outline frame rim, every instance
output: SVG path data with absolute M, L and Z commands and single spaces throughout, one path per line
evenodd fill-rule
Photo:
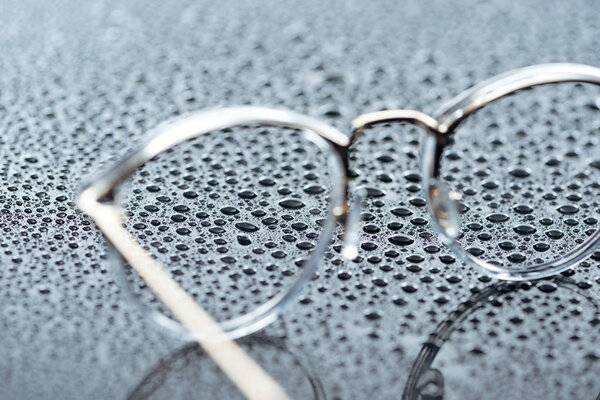
M 358 138 L 365 127 L 392 122 L 406 122 L 423 128 L 424 136 L 421 142 L 421 168 L 423 176 L 423 189 L 427 198 L 427 205 L 433 225 L 443 243 L 462 261 L 468 264 L 475 265 L 485 272 L 498 279 L 518 281 L 530 279 L 538 279 L 557 274 L 571 267 L 576 263 L 588 257 L 600 244 L 600 228 L 582 243 L 560 258 L 540 264 L 512 270 L 481 260 L 467 252 L 458 242 L 454 234 L 450 234 L 437 217 L 433 204 L 432 190 L 440 191 L 433 181 L 443 183 L 440 179 L 440 170 L 442 153 L 450 138 L 462 121 L 481 108 L 501 98 L 521 90 L 541 85 L 565 83 L 586 83 L 600 85 L 600 68 L 583 64 L 565 63 L 548 63 L 528 66 L 508 71 L 485 80 L 467 89 L 444 104 L 432 117 L 419 111 L 405 109 L 380 111 L 363 114 L 353 120 L 352 142 Z M 450 201 L 460 198 L 459 194 L 453 190 L 444 188 L 444 193 Z M 451 206 L 456 207 L 456 201 Z
M 422 165 L 426 195 L 428 196 L 428 208 L 436 229 L 444 242 L 462 261 L 475 264 L 496 278 L 511 281 L 520 281 L 530 279 L 539 279 L 557 274 L 568 269 L 591 255 L 600 244 L 600 228 L 595 232 L 563 256 L 540 264 L 510 269 L 480 259 L 471 254 L 459 244 L 457 238 L 447 234 L 446 230 L 439 222 L 432 207 L 431 190 L 433 180 L 439 180 L 442 152 L 447 143 L 447 136 L 455 134 L 459 124 L 472 114 L 495 101 L 522 90 L 544 85 L 567 83 L 586 83 L 600 86 L 600 68 L 582 64 L 560 63 L 550 63 L 529 66 L 509 71 L 486 80 L 464 91 L 443 105 L 436 114 L 439 126 L 438 135 L 429 135 L 425 138 L 422 149 Z
M 84 187 L 78 198 L 80 208 L 95 220 L 103 218 L 102 207 L 109 207 L 114 212 L 121 212 L 120 208 L 113 203 L 115 191 L 126 178 L 130 176 L 137 168 L 149 161 L 159 154 L 181 143 L 214 131 L 241 126 L 276 126 L 301 130 L 307 130 L 317 135 L 328 146 L 327 157 L 328 166 L 331 171 L 332 187 L 325 223 L 315 247 L 308 257 L 302 269 L 290 287 L 247 313 L 217 323 L 228 338 L 234 339 L 249 335 L 265 327 L 275 320 L 289 301 L 296 297 L 314 274 L 330 241 L 334 234 L 335 224 L 335 217 L 339 212 L 340 207 L 345 210 L 347 171 L 344 149 L 348 147 L 351 139 L 332 126 L 318 119 L 290 111 L 263 107 L 242 106 L 204 110 L 193 113 L 188 113 L 166 121 L 150 131 L 148 138 L 118 162 Z M 152 319 L 170 332 L 187 340 L 213 340 L 210 336 L 204 337 L 191 333 L 178 322 L 159 313 L 160 317 Z M 106 234 L 106 230 L 99 226 L 107 240 L 121 258 L 126 258 L 124 254 Z M 139 245 L 138 241 L 120 225 L 121 234 L 126 233 Z M 337 164 L 334 169 L 332 163 Z

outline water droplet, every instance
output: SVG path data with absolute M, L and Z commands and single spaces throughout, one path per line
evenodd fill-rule
M 404 246 L 412 244 L 415 240 L 407 236 L 401 235 L 395 235 L 388 238 L 389 242 L 396 245 Z
M 304 208 L 306 204 L 300 200 L 292 198 L 287 198 L 285 199 L 280 201 L 279 204 L 282 207 L 288 209 L 299 209 Z

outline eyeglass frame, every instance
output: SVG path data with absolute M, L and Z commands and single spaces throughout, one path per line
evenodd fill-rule
M 273 298 L 245 315 L 220 323 L 221 334 L 233 339 L 248 335 L 263 328 L 275 320 L 288 302 L 298 294 L 314 274 L 334 234 L 335 222 L 341 223 L 343 231 L 342 255 L 351 260 L 357 253 L 358 226 L 362 195 L 354 191 L 351 206 L 349 148 L 362 134 L 365 128 L 379 124 L 403 122 L 422 128 L 421 164 L 429 213 L 433 218 L 433 224 L 441 239 L 464 263 L 478 265 L 486 274 L 499 279 L 513 281 L 542 278 L 561 272 L 589 256 L 600 243 L 600 231 L 596 231 L 579 246 L 564 257 L 529 268 L 518 270 L 508 270 L 476 258 L 458 244 L 457 203 L 461 196 L 441 181 L 440 173 L 443 150 L 458 127 L 467 117 L 488 104 L 520 90 L 542 85 L 570 82 L 592 83 L 600 86 L 600 68 L 579 64 L 555 63 L 534 65 L 510 71 L 484 81 L 466 90 L 443 105 L 433 117 L 419 111 L 403 109 L 378 111 L 361 115 L 352 121 L 352 134 L 348 136 L 321 120 L 290 111 L 248 106 L 217 109 L 192 113 L 162 124 L 153 129 L 148 140 L 95 180 L 84 187 L 79 198 L 79 207 L 93 218 L 107 237 L 133 268 L 139 272 L 145 268 L 129 251 L 113 241 L 107 231 L 108 226 L 102 221 L 114 219 L 110 215 L 123 213 L 114 203 L 116 188 L 139 167 L 163 152 L 181 143 L 211 132 L 242 126 L 275 126 L 300 130 L 312 133 L 309 138 L 329 154 L 328 160 L 332 177 L 331 199 L 327 217 L 318 242 L 295 282 L 289 290 Z M 159 324 L 186 336 L 186 329 L 178 329 L 178 324 L 156 312 L 154 316 Z M 137 243 L 137 252 L 146 252 L 120 223 L 119 235 Z M 197 332 L 191 336 L 197 340 L 212 340 L 209 336 Z
M 461 196 L 441 180 L 440 172 L 443 152 L 455 133 L 457 128 L 467 117 L 488 104 L 519 91 L 541 85 L 564 83 L 587 83 L 600 85 L 600 68 L 580 64 L 560 63 L 549 63 L 530 66 L 506 72 L 486 80 L 466 90 L 442 106 L 435 114 L 435 118 L 422 113 L 409 110 L 389 110 L 363 114 L 352 121 L 354 142 L 364 128 L 384 123 L 401 122 L 408 122 L 424 128 L 425 139 L 422 143 L 421 156 L 421 167 L 429 212 L 432 217 L 434 226 L 444 244 L 467 265 L 476 265 L 485 273 L 495 278 L 510 281 L 518 281 L 548 277 L 559 273 L 591 255 L 600 243 L 600 233 L 598 229 L 580 245 L 561 258 L 532 266 L 510 270 L 478 258 L 470 253 L 458 243 L 459 233 L 458 206 Z

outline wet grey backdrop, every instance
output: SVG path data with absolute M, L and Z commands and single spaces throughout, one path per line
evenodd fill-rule
M 323 118 L 344 131 L 357 113 L 392 107 L 415 108 L 431 113 L 446 99 L 482 79 L 515 67 L 544 62 L 567 61 L 600 65 L 598 42 L 600 6 L 596 1 L 520 1 L 294 2 L 281 1 L 165 2 L 0 2 L 0 206 L 0 292 L 2 297 L 0 347 L 0 398 L 125 398 L 159 362 L 184 344 L 163 334 L 124 299 L 112 279 L 103 239 L 91 222 L 77 210 L 74 201 L 80 182 L 111 160 L 121 156 L 153 126 L 176 113 L 204 108 L 249 103 L 287 108 Z M 319 276 L 279 321 L 263 332 L 270 337 L 284 337 L 287 346 L 303 356 L 312 374 L 320 379 L 329 399 L 399 398 L 423 341 L 472 293 L 493 283 L 459 262 L 446 265 L 440 257 L 447 249 L 431 254 L 425 246 L 441 244 L 421 232 L 432 231 L 429 223 L 408 233 L 415 241 L 410 250 L 388 261 L 384 252 L 392 247 L 383 234 L 369 239 L 379 246 L 360 261 L 342 267 L 325 260 Z M 592 259 L 567 274 L 568 283 L 547 281 L 487 301 L 464 320 L 441 349 L 434 366 L 444 375 L 444 399 L 506 398 L 593 399 L 600 391 L 595 301 L 598 297 L 598 262 Z M 214 380 L 197 378 L 205 364 L 198 360 L 155 379 L 150 391 L 161 390 L 157 398 L 209 398 Z M 407 205 L 415 215 L 428 218 L 423 208 L 407 201 L 416 194 L 407 191 L 387 201 L 380 224 L 399 219 L 388 210 L 399 205 Z M 394 266 L 393 273 L 382 270 L 373 255 Z M 358 163 L 371 163 L 372 153 L 357 154 Z M 403 170 L 391 174 L 404 187 Z

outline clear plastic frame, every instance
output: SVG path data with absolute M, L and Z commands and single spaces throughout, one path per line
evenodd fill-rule
M 562 272 L 592 254 L 600 240 L 600 232 L 595 229 L 589 229 L 569 247 L 563 246 L 557 257 L 547 260 L 540 258 L 530 261 L 521 253 L 512 253 L 513 263 L 496 259 L 488 260 L 483 257 L 484 249 L 468 248 L 463 239 L 466 228 L 461 220 L 466 199 L 455 187 L 455 183 L 444 178 L 443 167 L 448 158 L 448 149 L 461 139 L 460 128 L 479 115 L 468 118 L 478 110 L 511 96 L 510 107 L 515 108 L 513 98 L 523 98 L 524 90 L 546 85 L 558 88 L 570 83 L 600 85 L 600 69 L 590 66 L 574 64 L 543 64 L 518 69 L 489 79 L 467 90 L 450 101 L 438 111 L 435 118 L 412 110 L 390 110 L 363 114 L 353 121 L 354 139 L 368 126 L 393 122 L 406 122 L 423 127 L 421 165 L 430 214 L 442 241 L 466 264 L 480 267 L 483 272 L 499 279 L 516 281 L 542 278 Z M 510 241 L 515 237 L 529 240 L 536 235 L 543 237 L 544 233 L 528 224 L 508 227 L 516 232 L 497 232 L 480 240 L 489 240 L 496 235 L 500 246 L 513 249 L 519 247 Z M 582 137 L 589 143 L 598 132 L 600 113 L 593 107 L 582 105 L 582 108 L 568 108 L 565 115 L 553 115 L 554 120 L 564 121 L 571 118 L 576 124 L 582 121 L 579 114 L 586 110 L 593 114 L 591 127 Z M 505 179 L 509 198 L 511 189 L 510 185 L 532 175 L 526 168 L 516 168 L 512 171 L 508 170 Z M 482 229 L 485 223 L 495 227 L 508 220 L 508 215 L 490 213 L 484 224 L 474 224 L 475 229 Z M 484 128 L 473 133 L 461 148 L 473 149 L 476 141 L 489 134 Z M 532 134 L 542 142 L 551 139 L 548 127 L 544 126 Z M 555 229 L 549 229 L 545 233 L 552 242 L 569 236 Z M 589 170 L 589 159 L 582 158 L 582 162 L 577 166 L 584 175 L 591 176 L 594 172 Z M 533 213 L 534 209 L 525 205 L 516 204 L 518 214 Z M 561 211 L 566 215 L 577 209 L 570 205 Z M 517 141 L 513 138 L 501 137 L 499 143 Z M 551 246 L 543 242 L 539 247 L 540 251 L 546 251 Z M 553 225 L 555 221 L 546 217 L 541 224 Z M 556 105 L 548 105 L 549 113 L 556 114 Z M 489 189 L 495 189 L 500 185 L 496 182 L 489 182 Z M 532 168 L 544 168 L 544 163 L 534 164 Z M 520 136 L 530 139 L 525 131 L 519 131 Z M 515 123 L 516 119 L 507 119 L 509 125 Z M 513 153 L 512 158 L 521 157 L 521 153 Z M 577 141 L 576 137 L 571 134 L 570 141 Z M 539 103 L 533 102 L 532 106 L 540 108 Z M 558 164 L 558 159 L 551 159 L 551 163 Z M 594 211 L 588 209 L 591 218 Z M 490 125 L 496 122 L 487 121 Z M 501 202 L 496 201 L 494 207 Z
M 443 241 L 467 264 L 479 266 L 485 273 L 500 279 L 521 280 L 541 278 L 561 272 L 588 256 L 596 249 L 600 240 L 600 232 L 595 231 L 559 258 L 548 262 L 520 265 L 509 269 L 498 263 L 483 260 L 470 252 L 459 242 L 461 227 L 459 204 L 461 196 L 441 175 L 444 151 L 454 139 L 458 127 L 473 113 L 491 103 L 522 90 L 542 85 L 575 82 L 600 85 L 600 68 L 574 64 L 543 64 L 515 70 L 490 79 L 467 90 L 450 101 L 433 117 L 414 110 L 386 110 L 361 115 L 353 121 L 352 135 L 346 135 L 320 120 L 292 112 L 258 107 L 241 107 L 202 111 L 178 118 L 154 129 L 147 142 L 85 188 L 79 199 L 80 208 L 93 218 L 119 253 L 172 312 L 173 318 L 157 315 L 155 320 L 183 337 L 204 340 L 212 338 L 216 332 L 229 338 L 237 338 L 253 333 L 273 321 L 291 299 L 295 297 L 316 271 L 320 260 L 331 241 L 337 221 L 343 225 L 344 244 L 341 253 L 348 259 L 356 256 L 357 225 L 359 220 L 361 193 L 354 193 L 350 206 L 348 151 L 353 142 L 358 140 L 364 129 L 376 124 L 400 122 L 416 125 L 423 129 L 421 163 L 429 209 L 436 229 Z M 303 262 L 302 272 L 297 274 L 293 285 L 242 316 L 202 326 L 202 320 L 182 321 L 193 308 L 196 315 L 202 307 L 189 305 L 187 310 L 170 297 L 178 290 L 186 294 L 174 280 L 165 288 L 162 268 L 123 226 L 123 213 L 114 200 L 120 185 L 141 166 L 177 145 L 209 133 L 242 126 L 267 126 L 284 127 L 308 133 L 308 138 L 327 155 L 327 166 L 331 184 L 326 215 L 322 217 L 319 239 Z M 188 295 L 190 303 L 195 301 Z M 177 321 L 183 322 L 183 328 Z
M 177 145 L 208 133 L 241 126 L 272 126 L 292 128 L 311 133 L 307 136 L 327 157 L 331 186 L 329 196 L 329 205 L 321 219 L 319 240 L 303 263 L 301 272 L 295 277 L 295 282 L 290 287 L 244 315 L 224 321 L 219 321 L 220 330 L 229 338 L 243 337 L 262 328 L 274 320 L 286 303 L 296 295 L 315 273 L 319 261 L 329 244 L 335 227 L 335 216 L 342 218 L 346 216 L 347 207 L 345 202 L 347 161 L 345 156 L 349 138 L 337 130 L 315 119 L 290 112 L 256 107 L 242 107 L 205 111 L 182 117 L 157 127 L 148 141 L 84 190 L 80 198 L 80 207 L 93 217 L 123 259 L 138 272 L 160 300 L 164 303 L 169 294 L 161 293 L 160 282 L 153 285 L 144 274 L 147 264 L 156 262 L 122 224 L 123 212 L 114 202 L 120 186 L 137 168 Z M 174 319 L 181 320 L 181 316 L 174 312 L 173 307 L 167 304 L 175 318 L 168 318 L 160 313 L 153 313 L 154 320 L 169 330 L 187 339 L 208 340 L 214 336 L 213 327 L 197 326 L 193 332 L 188 327 L 184 328 Z M 160 265 L 154 267 L 163 273 L 162 280 L 168 275 Z M 179 287 L 170 276 L 170 280 Z

